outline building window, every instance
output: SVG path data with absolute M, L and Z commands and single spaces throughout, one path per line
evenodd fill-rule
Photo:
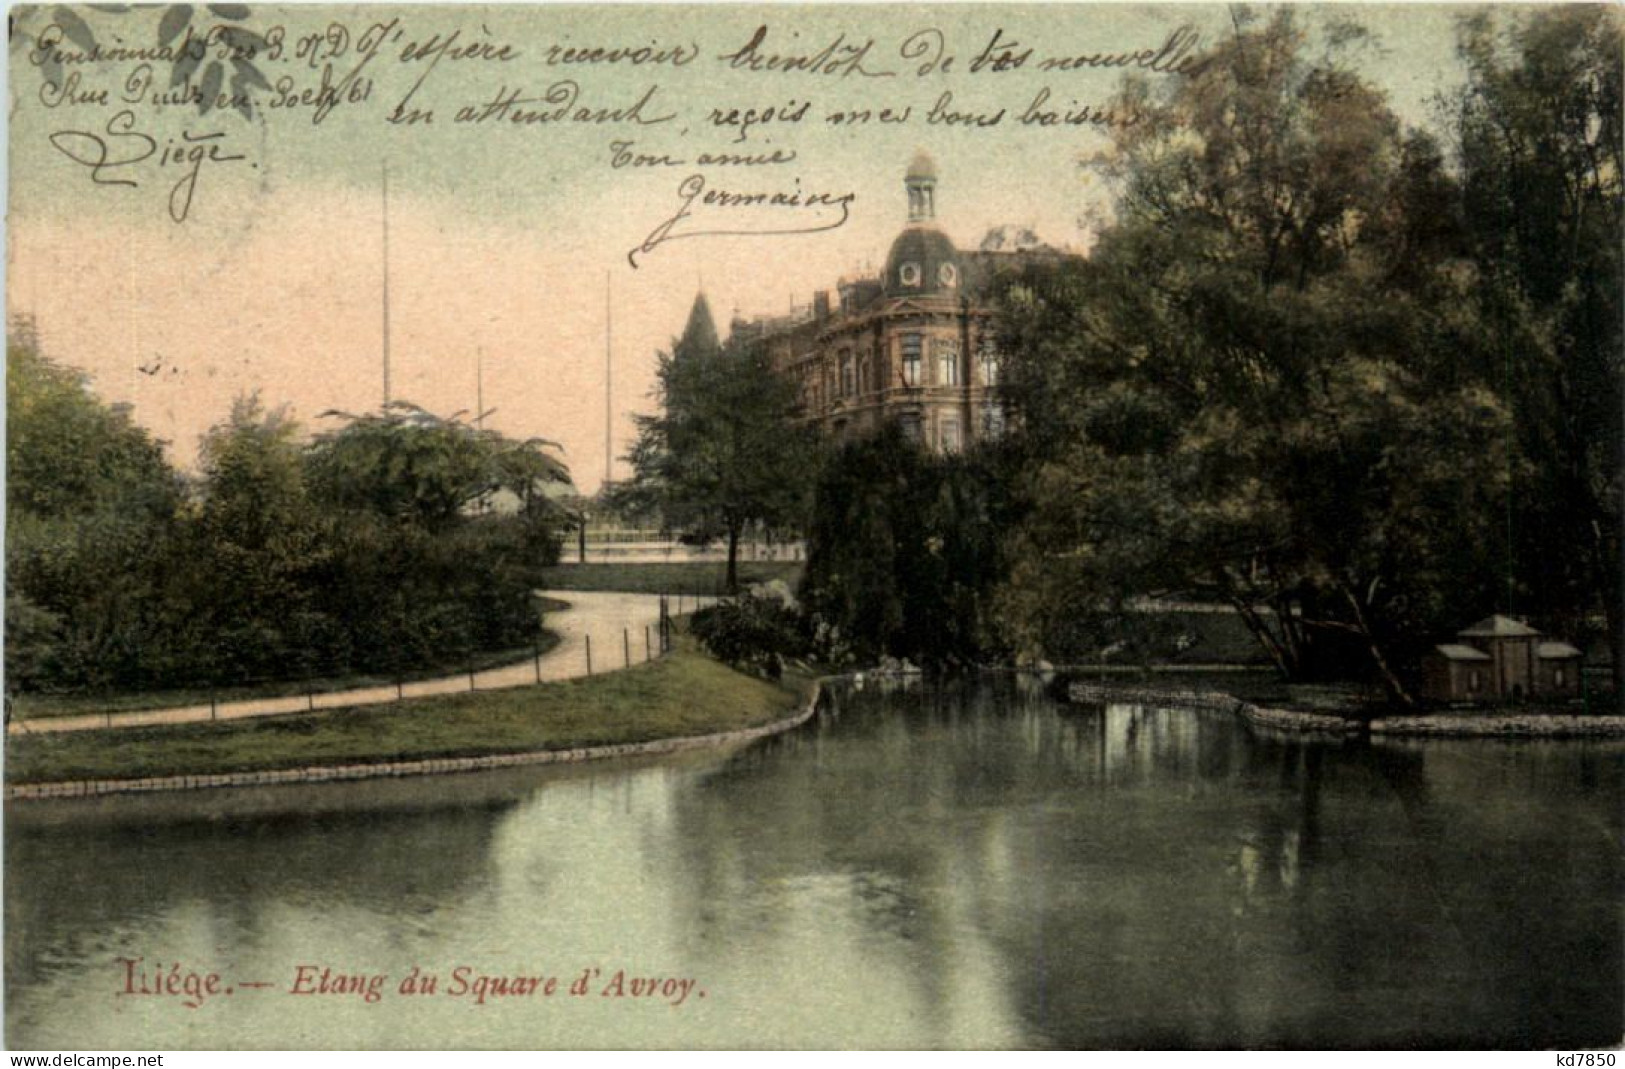
M 849 351 L 843 351 L 840 358 L 841 391 L 843 397 L 850 397 L 855 393 L 854 366 L 852 355 Z
M 1481 687 L 1481 675 L 1479 671 L 1475 670 L 1470 672 L 1469 685 L 1469 693 L 1477 693 Z
M 950 338 L 938 338 L 933 340 L 933 349 L 937 363 L 937 384 L 945 386 L 956 386 L 960 385 L 959 366 L 960 351 L 958 341 Z
M 980 365 L 983 385 L 994 386 L 999 384 L 1000 366 L 999 355 L 992 337 L 984 336 L 979 340 L 978 349 L 978 361 Z
M 932 189 L 929 185 L 912 184 L 907 187 L 910 221 L 928 220 L 934 216 Z
M 947 453 L 956 453 L 960 451 L 962 446 L 960 422 L 957 416 L 944 416 L 940 424 L 940 442 L 942 450 Z
M 1556 687 L 1560 688 L 1564 686 L 1565 682 L 1565 674 L 1563 668 L 1559 667 L 1554 670 L 1554 682 Z
M 957 284 L 958 278 L 957 271 L 954 265 L 949 263 L 943 263 L 939 269 L 939 280 L 942 287 L 947 288 L 954 288 Z
M 866 352 L 859 360 L 858 369 L 857 386 L 860 394 L 868 393 L 872 387 L 871 368 L 870 356 Z
M 993 403 L 989 403 L 984 406 L 982 416 L 982 426 L 983 436 L 991 441 L 1002 437 L 1005 429 L 1005 419 L 1002 407 Z
M 915 287 L 920 286 L 921 278 L 921 269 L 918 264 L 910 262 L 902 265 L 899 270 L 899 280 L 902 286 Z
M 921 366 L 923 347 L 923 336 L 917 333 L 906 333 L 901 336 L 902 371 L 904 386 L 915 387 L 920 385 Z
M 904 439 L 910 442 L 917 443 L 921 442 L 921 424 L 920 417 L 916 414 L 906 414 L 900 417 L 900 426 Z

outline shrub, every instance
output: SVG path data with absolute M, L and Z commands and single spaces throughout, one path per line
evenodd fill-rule
M 734 667 L 772 679 L 779 679 L 785 659 L 803 655 L 807 645 L 799 617 L 779 599 L 747 595 L 706 608 L 694 614 L 692 631 L 712 655 Z

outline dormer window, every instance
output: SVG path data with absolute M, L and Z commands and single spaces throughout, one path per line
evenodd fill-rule
M 947 288 L 954 288 L 957 284 L 958 278 L 957 271 L 954 265 L 949 263 L 943 263 L 939 269 L 939 280 L 942 287 Z
M 911 262 L 902 264 L 899 270 L 899 280 L 901 285 L 911 287 L 918 287 L 921 282 L 921 267 L 916 263 Z

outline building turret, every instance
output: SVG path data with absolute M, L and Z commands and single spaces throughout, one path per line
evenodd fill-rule
M 696 297 L 683 333 L 677 344 L 674 356 L 689 356 L 714 354 L 720 350 L 719 337 L 707 299 L 702 290 Z
M 934 160 L 923 150 L 916 154 L 905 175 L 905 183 L 908 199 L 908 220 L 911 224 L 928 223 L 935 218 L 934 193 L 937 176 Z
M 884 281 L 885 292 L 889 295 L 920 295 L 950 292 L 959 288 L 962 273 L 959 256 L 951 240 L 935 224 L 935 189 L 937 174 L 933 159 L 923 151 L 916 154 L 904 175 L 908 201 L 909 223 L 894 242 L 888 256 Z

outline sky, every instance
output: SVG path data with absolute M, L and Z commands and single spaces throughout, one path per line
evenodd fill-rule
M 1060 106 L 1107 106 L 1120 76 L 1115 70 L 1038 71 L 1039 58 L 1155 49 L 1183 25 L 1210 40 L 1230 31 L 1227 6 L 1117 4 L 1096 6 L 838 6 L 252 7 L 242 22 L 197 14 L 199 31 L 215 25 L 284 30 L 282 55 L 255 57 L 268 84 L 251 116 L 153 104 L 170 69 L 159 59 L 159 84 L 142 85 L 139 58 L 69 64 L 78 96 L 58 101 L 28 38 L 12 42 L 7 297 L 9 314 L 32 316 L 49 356 L 87 371 L 99 397 L 128 404 L 182 467 L 194 465 L 199 434 L 228 415 L 233 398 L 254 391 L 314 432 L 337 425 L 323 412 L 374 410 L 382 398 L 385 175 L 387 171 L 390 393 L 441 414 L 473 410 L 482 391 L 490 428 L 559 442 L 579 488 L 592 493 L 605 476 L 606 353 L 612 366 L 608 426 L 617 459 L 633 438 L 632 413 L 650 411 L 654 368 L 702 287 L 719 319 L 785 313 L 845 277 L 873 271 L 906 219 L 902 172 L 921 148 L 937 160 L 937 222 L 963 248 L 1000 223 L 1032 226 L 1047 243 L 1085 250 L 1108 193 L 1079 164 L 1107 144 L 1092 127 L 1036 129 L 1014 119 L 1041 90 Z M 1342 5 L 1304 9 L 1310 23 L 1351 16 L 1378 33 L 1358 63 L 1408 122 L 1425 121 L 1432 95 L 1459 83 L 1450 7 Z M 697 173 L 712 191 L 852 194 L 847 208 L 698 210 L 671 231 L 799 229 L 845 221 L 813 233 L 682 238 L 627 256 L 683 206 L 679 183 Z M 312 106 L 272 106 L 321 85 L 321 64 L 308 55 L 335 22 L 349 34 L 328 81 L 350 72 L 370 26 L 384 29 L 358 79 L 371 79 L 368 99 L 336 106 L 317 123 Z M 534 99 L 573 80 L 577 107 L 625 109 L 644 96 L 647 124 L 491 122 L 504 92 Z M 874 44 L 855 63 L 870 74 L 745 69 L 731 61 L 763 25 L 767 35 L 746 59 Z M 118 15 L 76 7 L 102 47 L 152 48 L 163 8 Z M 564 48 L 624 46 L 695 51 L 687 64 L 559 64 Z M 1035 54 L 1022 68 L 967 70 L 995 32 Z M 912 107 L 909 123 L 850 128 L 821 121 L 832 111 Z M 1008 111 L 997 128 L 971 129 L 922 120 L 946 92 L 956 113 Z M 699 153 L 795 154 L 794 162 L 747 168 L 698 165 Z M 683 166 L 612 166 L 613 141 L 629 152 L 683 159 Z M 749 108 L 800 117 L 739 128 L 726 115 Z M 401 101 L 435 117 L 409 126 L 386 121 Z M 49 42 L 53 15 L 34 12 L 21 26 Z M 907 61 L 900 53 L 909 37 L 931 44 L 942 43 Z M 475 55 L 434 52 L 453 32 Z M 123 166 L 93 167 L 135 155 L 150 137 L 154 154 Z M 240 159 L 203 160 L 190 186 L 191 157 L 211 151 Z M 453 121 L 462 108 L 488 114 L 483 123 Z M 947 54 L 955 62 L 920 74 L 919 68 Z

